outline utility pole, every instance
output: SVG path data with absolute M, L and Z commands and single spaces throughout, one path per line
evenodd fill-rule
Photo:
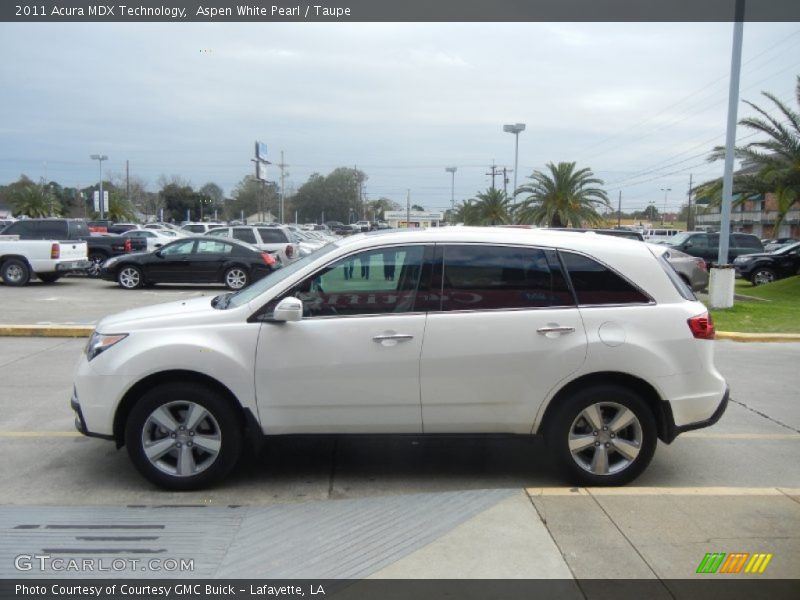
M 618 220 L 617 227 L 620 228 L 621 226 L 621 201 L 622 193 L 620 189 L 618 199 Z
M 130 193 L 129 170 L 129 160 L 126 159 L 126 199 L 129 205 L 130 205 Z
M 285 175 L 289 174 L 285 172 L 285 168 L 290 166 L 284 163 L 284 152 L 285 151 L 281 150 L 281 159 L 279 164 L 277 165 L 280 169 L 280 211 L 279 219 L 282 224 L 284 221 L 284 217 L 285 183 Z
M 504 195 L 507 199 L 507 184 L 509 183 L 508 174 L 513 172 L 513 170 L 510 170 L 505 167 L 503 167 L 502 173 L 503 171 L 504 191 Z
M 407 192 L 407 217 L 406 228 L 410 230 L 410 189 L 408 189 Z
M 492 179 L 492 184 L 490 189 L 495 190 L 495 178 L 500 175 L 501 171 L 500 170 L 495 164 L 494 162 L 493 162 L 490 168 L 491 168 L 491 172 L 490 173 L 486 173 L 486 175 L 491 175 Z
M 693 174 L 690 174 L 688 193 L 688 198 L 687 221 L 687 231 L 694 231 L 694 220 L 692 212 L 692 194 Z

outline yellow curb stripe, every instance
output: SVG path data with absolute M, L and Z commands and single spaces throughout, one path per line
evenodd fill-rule
M 544 487 L 540 488 L 525 488 L 526 493 L 532 497 L 567 496 L 579 497 L 584 496 L 777 496 L 784 496 L 789 491 L 771 487 L 754 488 L 742 487 L 640 487 L 618 488 L 595 488 Z
M 754 333 L 732 332 L 726 332 L 716 331 L 715 338 L 719 340 L 727 340 L 741 342 L 800 342 L 800 334 L 794 333 Z
M 0 431 L 0 438 L 31 438 L 54 437 L 80 437 L 83 435 L 76 431 Z
M 11 337 L 63 337 L 70 338 L 89 337 L 94 330 L 94 326 L 76 325 L 0 325 L 0 336 Z

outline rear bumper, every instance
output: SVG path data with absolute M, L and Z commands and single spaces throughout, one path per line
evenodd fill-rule
M 663 417 L 664 426 L 660 436 L 663 441 L 668 444 L 672 443 L 678 435 L 685 432 L 699 429 L 711 426 L 718 422 L 726 410 L 729 401 L 730 389 L 726 386 L 724 394 L 719 404 L 711 416 L 707 419 L 678 426 L 675 424 L 671 406 L 668 402 L 663 403 L 664 413 Z
M 66 272 L 83 271 L 87 270 L 91 265 L 91 261 L 85 260 L 77 260 L 60 262 L 56 264 L 56 272 L 62 273 Z

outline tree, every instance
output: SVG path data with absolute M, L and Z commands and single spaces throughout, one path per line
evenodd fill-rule
M 511 211 L 510 200 L 504 191 L 494 188 L 490 188 L 484 192 L 478 193 L 472 201 L 474 204 L 474 214 L 471 216 L 472 224 L 481 225 L 498 225 L 507 223 L 511 221 Z
M 410 209 L 414 211 L 425 212 L 425 208 L 417 204 L 412 204 L 414 205 L 411 205 Z
M 227 205 L 228 219 L 239 219 L 242 215 L 246 217 L 256 214 L 262 215 L 265 220 L 268 213 L 276 214 L 279 199 L 277 185 L 273 183 L 265 183 L 261 182 L 251 175 L 247 175 L 237 185 L 232 194 L 233 198 Z
M 118 222 L 127 222 L 134 221 L 136 217 L 134 208 L 131 203 L 127 200 L 125 192 L 121 190 L 114 190 L 109 193 L 109 205 L 105 214 L 107 219 Z
M 382 196 L 381 198 L 367 202 L 366 207 L 368 215 L 374 220 L 382 221 L 385 220 L 384 215 L 386 211 L 396 211 L 401 209 L 400 204 Z
M 187 185 L 180 185 L 177 183 L 167 183 L 159 193 L 164 206 L 164 213 L 165 219 L 180 221 L 187 219 L 192 220 L 199 218 L 198 203 L 199 194 L 193 190 L 191 186 Z
M 533 182 L 519 187 L 515 195 L 530 194 L 518 206 L 517 222 L 556 227 L 581 227 L 585 225 L 602 225 L 605 219 L 598 213 L 599 208 L 611 208 L 606 192 L 599 187 L 605 182 L 595 177 L 590 168 L 575 169 L 576 162 L 561 162 L 556 165 L 548 163 L 549 174 L 537 170 L 529 177 Z
M 478 207 L 478 201 L 474 199 L 470 199 L 462 202 L 456 206 L 455 217 L 455 221 L 467 225 L 475 225 L 479 224 L 480 218 Z
M 324 216 L 324 220 L 338 220 L 347 223 L 353 214 L 361 216 L 362 206 L 360 198 L 363 185 L 367 178 L 366 174 L 357 169 L 342 167 L 336 169 L 326 176 L 314 172 L 298 190 L 293 199 L 293 207 L 298 213 L 298 218 L 303 221 L 319 221 Z
M 16 216 L 22 215 L 34 218 L 39 217 L 44 217 L 56 214 L 55 205 L 56 201 L 53 195 L 47 188 L 30 183 L 13 191 L 10 196 L 10 202 Z
M 204 184 L 198 192 L 205 198 L 202 200 L 205 214 L 210 215 L 214 213 L 221 214 L 224 210 L 224 193 L 221 187 L 215 183 L 211 182 Z
M 800 113 L 793 110 L 769 92 L 762 92 L 775 106 L 785 119 L 785 124 L 781 119 L 771 116 L 766 110 L 751 102 L 744 101 L 761 116 L 742 119 L 739 124 L 757 133 L 766 134 L 766 138 L 735 148 L 735 157 L 744 161 L 743 169 L 733 177 L 733 192 L 737 197 L 734 204 L 740 204 L 748 200 L 758 199 L 769 193 L 776 195 L 777 213 L 774 229 L 777 233 L 792 208 L 800 203 Z M 720 205 L 722 198 L 722 179 L 701 184 L 697 189 L 698 195 L 709 197 L 711 205 Z M 710 162 L 725 158 L 725 148 L 717 146 L 708 157 Z M 796 99 L 800 107 L 800 76 L 797 76 Z

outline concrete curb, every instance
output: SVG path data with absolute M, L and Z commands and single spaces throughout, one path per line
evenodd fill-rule
M 0 337 L 49 337 L 72 338 L 89 337 L 94 330 L 94 326 L 90 325 L 6 325 L 0 324 Z M 800 342 L 800 333 L 755 333 L 723 332 L 717 331 L 715 339 L 742 342 Z

